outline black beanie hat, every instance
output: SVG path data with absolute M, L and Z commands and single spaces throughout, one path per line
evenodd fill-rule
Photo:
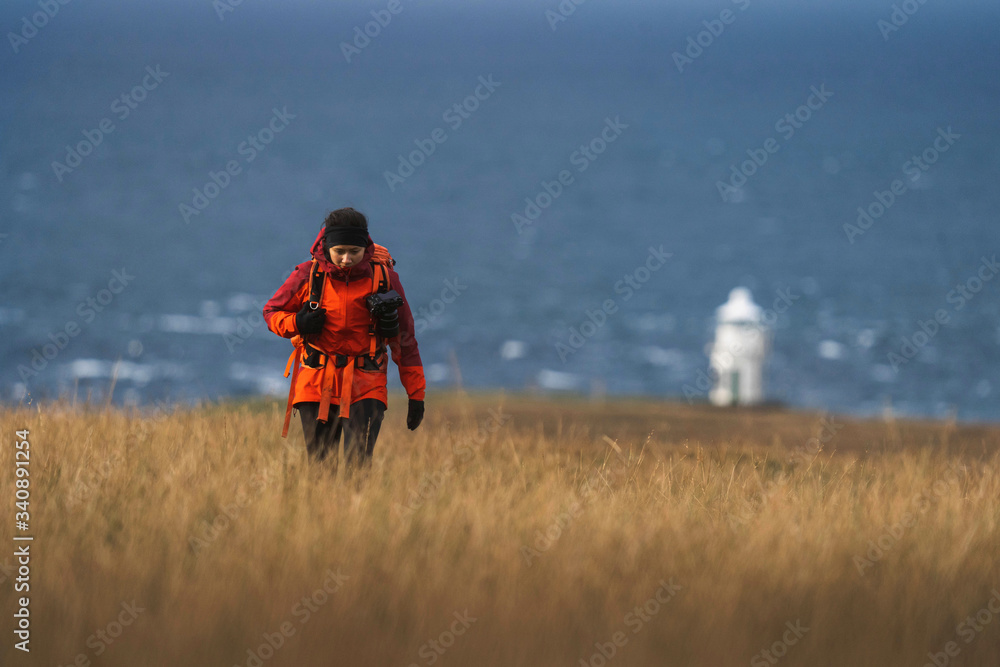
M 350 207 L 346 207 L 330 212 L 325 221 L 324 243 L 327 249 L 339 245 L 347 245 L 367 247 L 368 239 L 367 218 L 360 212 Z
M 336 227 L 327 229 L 324 235 L 324 242 L 326 250 L 327 249 L 340 245 L 368 247 L 368 232 L 363 229 L 355 227 Z

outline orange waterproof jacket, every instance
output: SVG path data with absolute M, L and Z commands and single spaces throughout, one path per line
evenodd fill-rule
M 398 310 L 400 335 L 386 341 L 379 336 L 374 339 L 375 356 L 372 361 L 373 337 L 371 331 L 372 320 L 364 299 L 373 292 L 373 269 L 376 284 L 381 276 L 381 269 L 372 266 L 378 249 L 380 257 L 388 258 L 388 252 L 370 241 L 361 261 L 348 269 L 341 269 L 333 264 L 325 253 L 322 228 L 310 250 L 318 268 L 325 273 L 320 307 L 326 309 L 326 320 L 322 331 L 303 340 L 296 329 L 295 316 L 309 299 L 312 261 L 300 263 L 263 309 L 263 316 L 270 330 L 280 336 L 292 339 L 295 347 L 286 372 L 295 365 L 286 418 L 286 431 L 291 405 L 302 402 L 321 402 L 320 419 L 325 422 L 327 416 L 323 404 L 341 405 L 340 416 L 348 417 L 351 404 L 370 397 L 387 404 L 386 390 L 388 359 L 385 350 L 387 345 L 399 369 L 400 379 L 410 399 L 424 400 L 425 380 L 414 330 L 413 317 L 397 273 L 388 265 L 389 288 L 397 291 L 405 302 Z M 323 353 L 319 369 L 301 365 L 307 353 L 303 341 Z

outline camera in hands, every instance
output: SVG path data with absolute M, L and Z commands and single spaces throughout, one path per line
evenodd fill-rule
M 371 294 L 366 299 L 366 305 L 376 323 L 379 334 L 386 338 L 392 338 L 399 335 L 400 330 L 397 309 L 404 304 L 402 297 L 394 290 L 389 290 L 388 292 Z

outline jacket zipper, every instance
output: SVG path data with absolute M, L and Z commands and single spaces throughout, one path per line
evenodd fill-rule
M 345 273 L 345 286 L 344 303 L 342 308 L 343 314 L 343 327 L 346 331 L 347 327 L 347 304 L 349 300 L 349 290 L 350 268 Z

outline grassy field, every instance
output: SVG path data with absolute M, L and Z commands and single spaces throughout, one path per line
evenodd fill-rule
M 431 395 L 426 421 L 415 433 L 404 429 L 405 401 L 393 397 L 371 469 L 365 475 L 308 465 L 297 421 L 287 442 L 279 438 L 284 406 L 264 401 L 164 413 L 52 405 L 0 409 L 6 445 L 0 453 L 0 494 L 8 510 L 0 535 L 8 546 L 0 557 L 3 665 L 568 665 L 998 665 L 1000 655 L 1000 426 L 880 420 L 857 421 L 776 410 L 723 410 L 639 400 L 602 403 L 524 396 Z M 17 606 L 14 534 L 30 534 L 30 655 L 15 650 L 12 623 Z M 30 430 L 30 517 L 28 533 L 14 530 L 16 430 Z

